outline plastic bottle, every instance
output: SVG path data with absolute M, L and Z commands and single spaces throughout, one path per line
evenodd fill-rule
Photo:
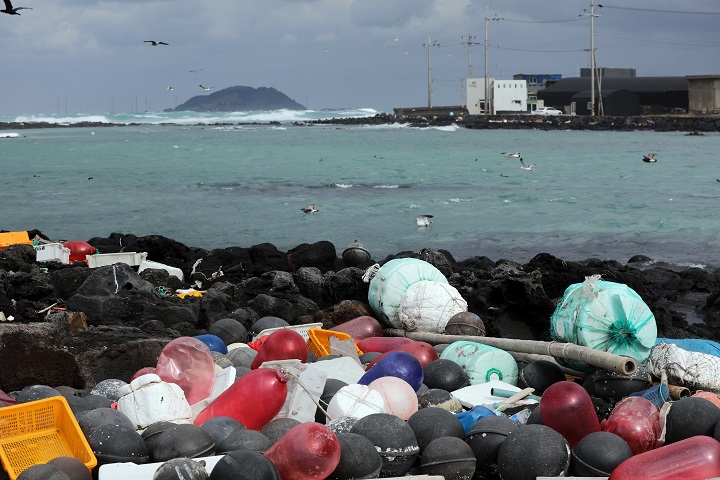
M 414 341 L 414 342 L 406 344 L 380 355 L 374 359 L 368 364 L 367 369 L 371 368 L 386 355 L 392 352 L 401 351 L 409 353 L 417 358 L 423 368 L 429 363 L 440 358 L 436 349 L 428 343 L 419 341 Z
M 369 337 L 355 342 L 360 350 L 365 353 L 370 352 L 374 352 L 385 353 L 406 344 L 413 343 L 413 340 L 405 337 Z
M 193 422 L 200 427 L 209 418 L 224 416 L 236 419 L 248 429 L 260 430 L 279 413 L 287 397 L 287 376 L 280 370 L 262 368 L 248 372 L 241 377 L 230 387 L 200 412 Z
M 571 449 L 584 437 L 589 434 L 600 431 L 599 421 L 592 401 L 588 393 L 582 386 L 570 381 L 560 381 L 547 388 L 542 396 L 539 407 L 543 424 L 562 434 L 568 442 Z
M 325 479 L 334 471 L 340 461 L 341 451 L 340 443 L 337 437 L 327 426 L 314 422 L 306 422 L 293 427 L 270 448 L 264 454 L 266 458 L 270 459 L 277 468 L 283 480 L 298 480 Z
M 660 432 L 660 417 L 658 409 L 649 399 L 638 397 L 627 397 L 617 404 L 610 415 L 604 427 L 604 431 L 616 434 L 626 441 L 635 455 L 654 449 Z
M 192 405 L 210 396 L 214 380 L 214 363 L 212 355 L 208 347 L 201 341 L 192 337 L 179 337 L 169 342 L 163 349 L 158 359 L 156 374 L 164 381 L 177 384 L 183 389 L 188 403 Z
M 701 435 L 688 438 L 629 458 L 616 467 L 610 475 L 609 480 L 668 480 L 673 479 L 696 480 L 720 477 L 720 442 L 710 437 Z
M 251 369 L 257 369 L 263 362 L 277 360 L 297 359 L 304 363 L 307 361 L 308 349 L 305 339 L 298 332 L 288 329 L 282 329 L 276 331 L 269 335 L 260 348 L 251 365 Z
M 424 376 L 423 369 L 418 360 L 413 356 L 406 352 L 390 352 L 387 356 L 377 363 L 360 378 L 357 383 L 363 385 L 368 385 L 373 381 L 381 377 L 388 376 L 392 376 L 400 378 L 406 381 L 416 392 L 422 384 Z

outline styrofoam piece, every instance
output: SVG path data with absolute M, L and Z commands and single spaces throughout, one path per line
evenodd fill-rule
M 69 264 L 70 250 L 69 248 L 65 247 L 60 243 L 48 243 L 34 246 L 36 253 L 36 261 L 40 262 L 43 261 L 57 261 L 65 264 Z
M 490 380 L 492 381 L 467 386 L 450 393 L 466 408 L 472 408 L 479 405 L 491 407 L 494 403 L 501 403 L 508 400 L 507 398 L 498 396 L 490 395 L 493 388 L 518 392 L 523 390 L 509 383 L 497 380 Z M 530 405 L 538 403 L 535 399 L 523 399 L 515 402 L 515 405 Z
M 269 335 L 279 330 L 286 329 L 293 330 L 300 334 L 305 340 L 306 342 L 310 339 L 308 333 L 311 328 L 322 328 L 322 323 L 312 323 L 308 324 L 280 327 L 271 328 L 263 330 L 256 335 L 253 339 L 254 342 L 259 338 L 264 336 Z
M 282 369 L 287 373 L 288 379 L 287 385 L 288 393 L 284 404 L 276 418 L 293 418 L 302 423 L 314 421 L 318 403 L 323 392 L 328 374 L 312 365 L 305 364 L 296 359 L 264 362 L 260 368 Z
M 340 357 L 327 360 L 320 361 L 312 364 L 314 368 L 320 369 L 326 372 L 328 378 L 333 378 L 341 380 L 348 384 L 353 384 L 358 382 L 365 373 L 363 367 L 350 357 Z
M 210 396 L 207 398 L 196 403 L 191 406 L 192 414 L 192 419 L 193 421 L 202 410 L 226 390 L 235 382 L 236 373 L 236 369 L 233 365 L 219 370 L 215 374 L 213 385 Z
M 167 271 L 171 275 L 175 276 L 184 282 L 184 275 L 182 270 L 178 268 L 166 265 L 161 263 L 143 259 L 143 261 L 139 263 L 138 273 L 139 273 L 146 269 L 161 269 Z
M 118 263 L 124 263 L 133 266 L 138 266 L 147 258 L 147 252 L 120 252 L 118 253 L 96 254 L 86 256 L 89 268 L 96 268 L 111 265 Z
M 126 415 L 133 423 L 137 430 L 141 430 L 156 422 L 163 421 L 169 421 L 177 423 L 190 423 L 192 414 L 191 408 L 181 387 L 176 384 L 162 381 L 157 374 L 146 374 L 137 378 L 130 383 L 121 387 L 118 391 L 119 395 L 117 410 Z
M 329 402 L 327 409 L 327 422 L 344 417 L 362 418 L 369 415 L 377 413 L 389 413 L 384 396 L 378 391 L 370 388 L 366 385 L 354 384 L 350 384 L 339 389 Z
M 144 464 L 137 464 L 129 462 L 122 462 L 120 463 L 113 463 L 102 465 L 98 471 L 98 480 L 153 480 L 154 475 L 163 462 Z M 194 461 L 204 461 L 207 473 L 211 473 L 216 464 L 225 456 L 223 455 L 206 457 L 193 458 Z

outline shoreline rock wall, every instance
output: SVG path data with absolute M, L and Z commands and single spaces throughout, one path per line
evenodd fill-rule
M 325 329 L 363 315 L 375 316 L 367 302 L 368 286 L 361 278 L 370 265 L 404 257 L 418 258 L 436 266 L 467 301 L 469 310 L 483 318 L 488 336 L 549 341 L 549 319 L 568 285 L 584 281 L 586 276 L 600 274 L 604 280 L 627 284 L 642 297 L 656 317 L 658 336 L 672 338 L 703 338 L 720 341 L 720 272 L 651 263 L 647 257 L 634 257 L 628 264 L 594 259 L 571 263 L 542 252 L 525 264 L 504 260 L 495 261 L 481 255 L 457 262 L 448 251 L 401 252 L 383 259 L 369 259 L 358 265 L 347 266 L 333 244 L 327 241 L 300 245 L 284 253 L 271 244 L 208 250 L 193 248 L 159 235 L 141 237 L 113 232 L 108 238 L 96 237 L 87 241 L 102 253 L 148 252 L 148 259 L 182 269 L 184 282 L 162 270 L 146 270 L 138 274 L 135 268 L 120 263 L 91 270 L 84 261 L 66 265 L 54 262 L 36 262 L 33 246 L 17 245 L 0 252 L 0 311 L 15 320 L 0 323 L 0 390 L 12 391 L 30 384 L 64 385 L 85 389 L 106 378 L 117 378 L 127 381 L 140 368 L 153 365 L 163 346 L 174 337 L 207 333 L 208 326 L 224 318 L 235 318 L 247 328 L 263 316 L 278 316 L 292 325 L 321 322 Z M 172 295 L 175 290 L 193 287 L 203 292 L 202 297 Z

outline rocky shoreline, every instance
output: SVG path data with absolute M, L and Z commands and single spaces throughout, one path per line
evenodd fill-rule
M 615 131 L 651 131 L 666 132 L 673 131 L 686 132 L 691 135 L 701 135 L 705 133 L 720 132 L 720 115 L 654 115 L 631 117 L 622 117 L 558 116 L 553 117 L 528 114 L 496 115 L 492 116 L 435 116 L 431 117 L 417 116 L 401 116 L 385 113 L 380 113 L 370 117 L 344 118 L 335 118 L 322 120 L 294 122 L 294 126 L 327 125 L 365 125 L 406 124 L 418 128 L 455 125 L 470 129 L 517 129 Z M 0 122 L 0 130 L 20 130 L 50 128 L 91 128 L 137 126 L 147 125 L 143 123 L 121 124 L 117 123 L 85 121 L 74 123 L 26 122 Z M 197 124 L 197 126 L 265 125 L 279 125 L 281 122 L 266 122 Z M 174 123 L 161 123 L 160 126 L 174 126 Z
M 369 266 L 396 258 L 419 258 L 437 267 L 468 303 L 468 310 L 483 318 L 488 336 L 523 339 L 549 340 L 549 319 L 567 287 L 597 273 L 605 280 L 626 284 L 639 294 L 655 315 L 659 337 L 720 339 L 720 271 L 655 264 L 648 257 L 637 256 L 624 263 L 592 259 L 572 263 L 542 252 L 525 264 L 502 259 L 495 261 L 480 254 L 458 262 L 445 250 L 406 251 L 381 259 L 364 259 L 359 263 L 327 241 L 300 245 L 284 253 L 268 242 L 247 248 L 235 246 L 211 250 L 189 247 L 169 238 L 157 235 L 140 237 L 130 234 L 114 233 L 107 237 L 95 237 L 87 241 L 100 253 L 147 252 L 147 259 L 183 270 L 183 281 L 163 270 L 149 269 L 140 273 L 124 263 L 90 269 L 86 263 L 37 262 L 33 246 L 16 244 L 0 252 L 0 311 L 14 320 L 0 322 L 0 391 L 16 391 L 33 384 L 89 388 L 104 379 L 115 378 L 127 381 L 139 368 L 154 365 L 163 346 L 174 337 L 207 333 L 209 326 L 223 318 L 234 318 L 248 329 L 259 318 L 269 316 L 280 317 L 292 325 L 321 322 L 324 329 L 362 315 L 374 315 L 368 303 L 368 284 L 361 279 Z M 193 287 L 203 295 L 181 297 L 173 293 Z M 31 238 L 42 233 L 30 231 Z

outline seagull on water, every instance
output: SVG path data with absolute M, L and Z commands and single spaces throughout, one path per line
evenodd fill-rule
M 418 215 L 416 219 L 417 226 L 422 227 L 427 227 L 432 223 L 429 219 L 433 218 L 433 215 Z
M 521 158 L 521 156 L 520 152 L 502 152 L 503 155 L 505 155 L 505 159 L 508 160 L 515 158 Z
M 531 171 L 534 169 L 535 164 L 526 164 L 523 159 L 522 157 L 518 157 L 520 161 L 521 165 L 521 169 Z
M 0 12 L 5 13 L 11 15 L 20 15 L 17 10 L 28 9 L 33 9 L 29 7 L 13 7 L 11 0 L 4 0 L 5 8 L 5 9 L 0 10 Z
M 300 209 L 304 213 L 309 213 L 307 214 L 318 212 L 319 210 L 317 209 L 315 204 L 311 204 L 306 207 Z
M 168 43 L 161 41 L 147 40 L 142 43 L 151 43 L 152 46 L 165 45 L 169 45 Z
M 212 87 L 206 87 L 200 84 L 199 86 L 202 90 L 206 92 L 209 91 L 215 87 L 210 86 Z
M 655 154 L 654 153 L 650 153 L 646 155 L 644 155 L 642 160 L 647 163 L 653 163 L 657 162 L 657 159 L 653 158 L 655 157 Z

